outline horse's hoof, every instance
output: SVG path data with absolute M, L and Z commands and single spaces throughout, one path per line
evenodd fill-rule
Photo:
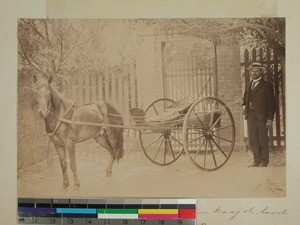
M 80 186 L 79 182 L 78 184 L 74 184 L 74 189 L 77 190 L 78 190 Z
M 113 176 L 112 175 L 112 171 L 107 171 L 107 177 Z
M 67 190 L 67 189 L 69 185 L 63 185 L 61 189 L 63 190 Z

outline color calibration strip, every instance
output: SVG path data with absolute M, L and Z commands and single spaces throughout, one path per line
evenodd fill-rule
M 196 225 L 196 199 L 109 199 L 40 199 L 18 198 L 18 224 L 57 224 L 64 225 L 68 224 L 81 225 L 125 225 L 143 225 L 141 224 L 150 225 Z

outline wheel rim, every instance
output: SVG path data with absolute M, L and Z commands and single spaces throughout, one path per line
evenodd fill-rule
M 235 144 L 235 126 L 232 114 L 226 104 L 217 98 L 213 97 L 208 97 L 198 100 L 191 106 L 185 117 L 183 128 L 184 142 L 184 148 L 186 153 L 194 164 L 199 168 L 208 171 L 215 170 L 223 166 L 227 162 L 231 155 Z
M 151 130 L 150 129 L 145 131 L 139 131 L 139 137 L 141 146 L 144 152 L 148 159 L 154 163 L 160 165 L 168 165 L 176 161 L 182 153 L 184 149 L 183 145 L 180 140 L 183 140 L 183 133 L 181 127 L 175 127 L 171 129 L 163 129 L 159 131 Z M 155 101 L 148 106 L 145 111 L 145 117 L 158 115 L 167 107 L 176 102 L 167 98 L 163 98 Z

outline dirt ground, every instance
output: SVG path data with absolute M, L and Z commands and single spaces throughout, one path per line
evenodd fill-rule
M 68 159 L 68 172 L 70 183 L 68 190 L 62 190 L 62 175 L 58 157 L 52 148 L 50 164 L 45 161 L 19 172 L 18 179 L 18 197 L 68 197 L 72 198 L 79 197 L 85 198 L 92 197 L 96 198 L 119 197 L 172 197 L 176 198 L 183 197 L 201 198 L 206 197 L 286 197 L 286 179 L 285 152 L 279 151 L 272 151 L 270 154 L 270 163 L 268 167 L 264 168 L 249 168 L 248 166 L 252 161 L 251 155 L 246 151 L 235 150 L 229 160 L 223 167 L 216 171 L 208 172 L 203 171 L 197 168 L 192 164 L 187 156 L 183 154 L 175 163 L 167 166 L 158 166 L 149 161 L 140 148 L 132 151 L 125 150 L 125 156 L 119 163 L 114 165 L 113 170 L 113 175 L 110 177 L 106 177 L 106 167 L 109 160 L 109 153 L 92 142 L 87 145 L 78 144 L 76 148 L 77 164 L 78 175 L 80 182 L 80 188 L 76 189 L 73 185 L 73 178 Z

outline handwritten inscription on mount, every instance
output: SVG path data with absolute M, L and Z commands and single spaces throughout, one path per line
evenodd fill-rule
M 237 218 L 238 216 L 243 214 L 246 215 L 246 214 L 253 215 L 287 215 L 287 209 L 277 210 L 273 210 L 268 206 L 266 206 L 263 208 L 252 207 L 247 209 L 242 209 L 242 208 L 237 210 L 221 208 L 223 207 L 220 206 L 210 211 L 203 211 L 200 209 L 197 214 L 205 214 L 224 215 L 228 215 L 228 220 L 232 220 Z

